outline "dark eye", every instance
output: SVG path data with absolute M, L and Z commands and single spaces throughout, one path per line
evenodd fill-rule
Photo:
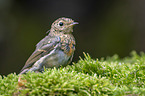
M 63 26 L 63 23 L 61 22 L 58 24 L 61 26 Z

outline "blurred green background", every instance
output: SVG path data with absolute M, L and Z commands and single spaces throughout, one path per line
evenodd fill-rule
M 73 61 L 76 62 L 79 60 L 79 56 L 83 56 L 82 52 L 87 52 L 94 58 L 98 58 L 102 57 L 111 56 L 114 54 L 118 54 L 121 57 L 128 56 L 131 51 L 135 50 L 138 52 L 145 51 L 145 46 L 143 42 L 145 41 L 145 0 L 139 0 L 141 1 L 135 0 L 0 0 L 0 62 L 0 75 L 6 75 L 14 72 L 19 73 L 22 67 L 24 66 L 25 62 L 35 49 L 35 45 L 46 35 L 46 31 L 50 29 L 51 23 L 58 18 L 63 16 L 65 17 L 69 17 L 80 23 L 74 27 L 74 33 L 73 33 L 75 37 L 77 42 L 76 49 Z

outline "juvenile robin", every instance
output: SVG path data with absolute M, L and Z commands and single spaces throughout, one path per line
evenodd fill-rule
M 69 64 L 72 60 L 75 49 L 75 39 L 73 35 L 72 34 L 73 30 L 73 26 L 77 24 L 78 24 L 78 22 L 74 22 L 72 19 L 68 18 L 62 17 L 53 22 L 53 25 L 52 23 L 51 28 L 48 35 L 44 38 L 36 45 L 36 49 L 35 50 L 30 57 L 29 57 L 21 71 L 20 74 L 23 74 L 29 71 L 40 72 L 44 70 L 44 66 L 46 68 L 51 68 L 55 67 L 57 68 L 61 66 L 65 66 Z

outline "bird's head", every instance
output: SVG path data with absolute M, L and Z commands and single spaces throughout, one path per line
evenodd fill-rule
M 63 18 L 60 18 L 53 22 L 52 26 L 51 24 L 51 29 L 56 31 L 57 32 L 63 32 L 64 34 L 68 34 L 73 32 L 73 26 L 79 23 L 77 22 L 73 22 L 75 21 L 69 18 L 61 17 Z

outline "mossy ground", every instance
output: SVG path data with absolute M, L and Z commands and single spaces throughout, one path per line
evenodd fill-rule
M 18 86 L 18 75 L 14 74 L 13 73 L 6 76 L 0 76 L 0 95 L 5 96 L 11 96 L 13 93 L 20 92 L 19 96 L 26 94 L 30 94 L 28 95 L 33 96 L 60 95 L 67 95 L 72 96 L 76 95 L 83 96 L 96 96 L 101 95 L 99 96 L 106 95 L 104 96 L 111 95 L 109 96 L 116 95 L 114 96 L 131 95 L 140 95 L 144 96 L 145 94 L 145 55 L 142 51 L 139 56 L 135 51 L 133 51 L 130 57 L 126 57 L 122 59 L 120 59 L 118 55 L 115 55 L 111 57 L 107 57 L 106 59 L 102 58 L 100 60 L 96 59 L 92 59 L 88 54 L 84 54 L 85 58 L 84 59 L 80 58 L 80 60 L 76 63 L 72 65 L 68 65 L 68 66 L 57 69 L 55 68 L 51 69 L 47 69 L 42 73 L 38 73 L 30 72 L 24 75 L 23 74 L 23 79 L 27 80 L 27 84 L 26 82 L 25 85 L 26 88 L 21 90 Z

